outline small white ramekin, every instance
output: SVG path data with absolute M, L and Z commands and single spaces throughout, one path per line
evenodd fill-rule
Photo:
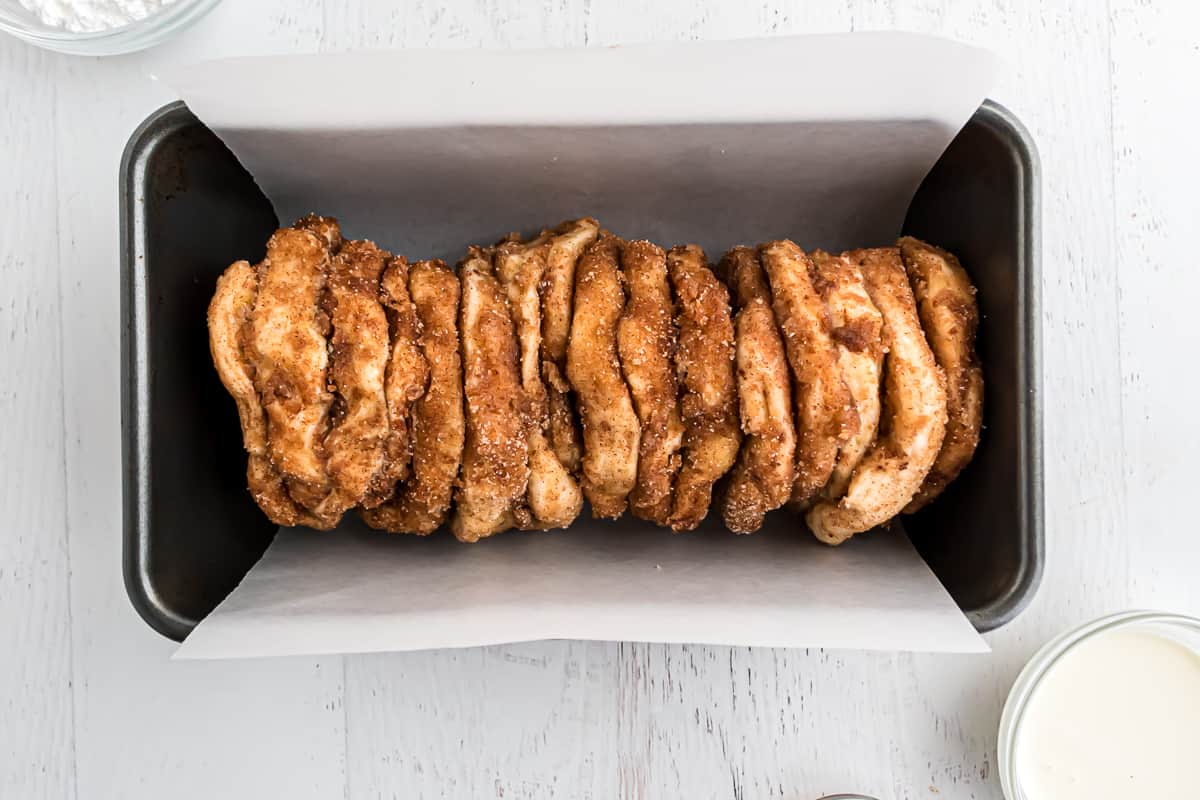
M 213 8 L 220 0 L 176 0 L 143 19 L 115 28 L 93 32 L 73 32 L 48 26 L 42 23 L 17 0 L 0 0 L 0 30 L 43 48 L 68 54 L 88 56 L 103 56 L 129 53 L 155 46 L 195 22 Z
M 1128 611 L 1100 618 L 1062 634 L 1042 647 L 1023 669 L 1011 689 L 1001 717 L 998 744 L 998 766 L 1003 792 L 1007 800 L 1051 800 L 1026 794 L 1020 784 L 1016 760 L 1025 711 L 1042 680 L 1062 657 L 1082 643 L 1118 629 L 1136 629 L 1164 635 L 1188 645 L 1200 652 L 1200 619 L 1181 615 L 1150 611 Z

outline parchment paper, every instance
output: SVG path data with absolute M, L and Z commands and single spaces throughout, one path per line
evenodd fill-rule
M 893 650 L 983 652 L 986 646 L 902 534 L 880 534 L 859 538 L 837 550 L 822 546 L 779 513 L 754 536 L 733 536 L 711 521 L 694 534 L 678 535 L 634 522 L 583 524 L 566 533 L 514 533 L 465 547 L 446 535 L 427 538 L 381 535 L 352 522 L 334 535 L 298 529 L 283 531 L 239 588 L 196 628 L 177 653 L 178 658 L 214 658 L 427 649 L 559 638 L 795 647 L 812 646 Z
M 702 244 L 714 258 L 732 245 L 790 236 L 805 247 L 835 249 L 886 243 L 895 237 L 919 181 L 986 95 L 996 67 L 990 53 L 953 42 L 908 34 L 858 34 L 573 50 L 401 52 L 237 59 L 205 63 L 164 76 L 252 173 L 285 222 L 313 210 L 339 217 L 348 236 L 369 238 L 412 259 L 434 256 L 456 261 L 471 243 L 488 243 L 513 230 L 528 232 L 586 213 L 623 236 Z M 557 637 L 751 645 L 974 651 L 987 648 L 902 535 L 876 533 L 834 551 L 812 543 L 797 518 L 780 511 L 763 534 L 739 538 L 719 530 L 676 536 L 639 523 L 578 522 L 565 534 L 510 533 L 474 546 L 364 532 L 351 522 L 335 535 L 285 530 L 236 591 L 192 633 L 177 657 L 212 658 L 466 646 Z

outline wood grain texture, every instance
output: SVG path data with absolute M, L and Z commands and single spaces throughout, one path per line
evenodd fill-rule
M 1190 448 L 1200 441 L 1200 417 L 1195 412 L 1194 378 L 1184 377 L 1200 339 L 1190 300 L 1200 296 L 1200 276 L 1195 257 L 1195 227 L 1200 215 L 1200 160 L 1190 134 L 1194 102 L 1186 79 L 1200 68 L 1196 31 L 1200 23 L 1200 8 L 1184 1 L 1155 4 L 1123 1 L 1112 3 L 1114 182 L 1113 213 L 1121 304 L 1120 345 L 1124 411 L 1123 446 L 1130 532 L 1137 543 L 1130 556 L 1131 600 L 1137 606 L 1176 609 L 1200 615 L 1200 535 L 1189 501 L 1194 495 L 1195 457 Z
M 57 84 L 59 207 L 58 247 L 64 319 L 71 320 L 63 346 L 62 384 L 65 401 L 66 463 L 71 558 L 74 564 L 71 589 L 75 686 L 76 754 L 81 798 L 171 797 L 175 798 L 340 796 L 344 789 L 344 714 L 342 708 L 342 658 L 298 659 L 277 662 L 190 664 L 169 662 L 174 646 L 144 626 L 126 599 L 120 569 L 119 297 L 117 187 L 118 157 L 137 121 L 173 97 L 167 88 L 145 76 L 170 60 L 169 52 L 153 51 L 137 58 L 100 60 L 59 59 L 46 79 Z M 283 2 L 258 5 L 277 38 L 305 42 L 318 6 Z M 221 28 L 219 47 L 250 47 L 267 31 L 234 26 L 227 20 Z M 233 3 L 223 5 L 221 14 L 235 11 Z M 193 31 L 180 42 L 190 46 Z
M 1100 613 L 1137 603 L 1200 613 L 1188 469 L 1197 433 L 1186 366 L 1197 339 L 1187 301 L 1200 287 L 1187 245 L 1198 209 L 1193 188 L 1200 166 L 1190 142 L 1189 76 L 1197 68 L 1197 14 L 1189 4 L 1070 0 L 1045 4 L 876 0 L 718 2 L 438 0 L 267 0 L 253 7 L 228 2 L 168 46 L 125 58 L 94 60 L 40 54 L 12 39 L 0 38 L 1 263 L 8 290 L 0 304 L 0 361 L 11 381 L 1 390 L 0 465 L 0 711 L 0 797 L 71 796 L 94 797 L 680 797 L 811 798 L 833 791 L 861 791 L 889 798 L 999 798 L 994 735 L 1005 695 L 1020 666 L 1052 633 Z M 1043 170 L 1043 317 L 1048 565 L 1043 587 L 1029 611 L 990 638 L 992 656 L 943 656 L 563 642 L 440 652 L 222 664 L 167 662 L 172 647 L 145 628 L 128 605 L 119 576 L 119 485 L 116 165 L 128 132 L 171 94 L 145 74 L 204 56 L 360 48 L 588 45 L 886 28 L 938 33 L 995 48 L 1009 65 L 993 96 L 1023 119 L 1039 146 Z
M 67 491 L 64 468 L 62 373 L 63 328 L 61 316 L 57 240 L 58 187 L 51 158 L 55 135 L 55 94 L 43 82 L 53 68 L 53 59 L 27 48 L 0 46 L 0 249 L 0 373 L 5 377 L 0 386 L 0 567 L 0 797 L 74 796 L 75 784 L 71 678 L 70 562 L 67 547 Z

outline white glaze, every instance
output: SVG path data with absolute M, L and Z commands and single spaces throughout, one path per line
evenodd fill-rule
M 1200 753 L 1200 654 L 1187 645 L 1157 632 L 1132 628 L 1102 633 L 1078 644 L 1051 666 L 1031 695 L 1019 727 L 1016 745 L 1016 771 L 1019 784 L 1027 800 L 1126 800 L 1137 797 L 1179 798 L 1197 796 L 1196 754 Z

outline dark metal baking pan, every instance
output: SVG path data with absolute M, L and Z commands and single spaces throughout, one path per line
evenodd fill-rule
M 271 206 L 231 152 L 180 102 L 154 112 L 131 136 L 121 163 L 124 573 L 134 607 L 157 632 L 179 641 L 233 589 L 266 548 L 276 530 L 256 508 L 244 486 L 244 464 L 236 413 L 210 365 L 204 315 L 217 276 L 232 260 L 261 258 L 267 237 L 279 225 Z M 919 551 L 979 631 L 992 629 L 1012 619 L 1030 600 L 1040 577 L 1043 559 L 1038 316 L 1038 168 L 1033 144 L 1019 122 L 1001 106 L 987 101 L 974 115 L 921 185 L 908 212 L 904 231 L 958 252 L 978 284 L 982 316 L 979 346 L 987 377 L 984 436 L 975 460 L 939 501 L 904 523 Z

